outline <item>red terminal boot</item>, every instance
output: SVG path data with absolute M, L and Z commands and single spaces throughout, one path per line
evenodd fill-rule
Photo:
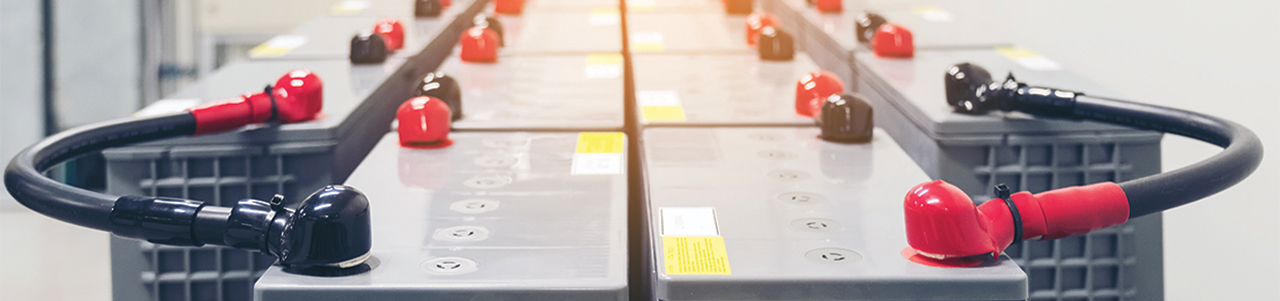
M 404 102 L 399 108 L 397 114 L 399 139 L 402 147 L 413 148 L 436 148 L 447 147 L 453 143 L 448 136 L 450 132 L 452 117 L 452 113 L 445 101 L 429 96 L 419 96 Z
M 798 115 L 810 117 L 814 117 L 820 112 L 820 108 L 823 100 L 832 95 L 840 93 L 845 90 L 843 81 L 836 75 L 830 72 L 823 70 L 811 72 L 800 78 L 796 85 L 795 111 Z
M 819 12 L 828 13 L 838 13 L 843 11 L 843 0 L 814 0 L 814 5 Z
M 473 27 L 463 33 L 459 42 L 461 45 L 460 58 L 465 62 L 480 62 L 489 63 L 496 62 L 498 49 L 500 47 L 497 33 L 492 29 L 485 27 Z
M 196 120 L 196 135 L 220 132 L 237 128 L 247 125 L 275 121 L 283 123 L 293 123 L 315 119 L 323 108 L 323 83 L 312 71 L 299 69 L 290 71 L 277 80 L 275 84 L 266 88 L 263 92 L 246 94 L 234 99 L 204 105 L 189 110 Z
M 451 0 L 440 0 L 439 2 L 441 7 L 444 8 L 448 8 L 452 4 Z
M 896 57 L 909 58 L 914 56 L 913 34 L 906 28 L 890 23 L 879 26 L 871 45 L 877 56 L 886 57 Z
M 769 26 L 778 27 L 779 21 L 774 15 L 764 12 L 759 12 L 749 15 L 746 21 L 746 39 L 747 45 L 757 45 L 760 33 L 764 27 Z
M 523 6 L 524 4 L 524 0 L 494 0 L 494 9 L 495 13 L 502 14 L 507 14 L 518 15 L 522 13 Z
M 387 49 L 393 51 L 398 50 L 403 48 L 404 38 L 404 28 L 399 20 L 393 18 L 389 18 L 378 21 L 374 28 L 374 33 L 379 34 L 383 39 L 387 46 Z
M 1080 234 L 1123 223 L 1129 218 L 1129 204 L 1123 190 L 1116 183 L 1108 182 L 1057 189 L 1035 194 L 1024 192 L 1009 194 L 1009 201 L 999 197 L 976 206 L 966 193 L 957 187 L 940 180 L 917 185 L 904 198 L 905 229 L 909 246 L 902 254 L 912 261 L 933 266 L 970 266 L 986 258 L 996 257 L 1014 242 L 1032 238 L 1053 239 Z M 1007 203 L 1015 204 L 1012 209 Z

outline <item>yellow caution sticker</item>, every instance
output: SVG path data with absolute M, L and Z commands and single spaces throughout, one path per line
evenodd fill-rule
M 662 52 L 665 50 L 664 39 L 662 34 L 658 32 L 637 32 L 639 33 L 632 34 L 630 40 L 631 50 L 635 52 Z
M 642 118 L 646 121 L 653 122 L 686 122 L 686 116 L 681 103 L 678 92 L 666 90 L 658 90 L 656 91 L 638 91 L 636 97 L 638 105 L 641 109 Z
M 283 56 L 294 49 L 306 44 L 307 40 L 305 36 L 295 35 L 279 35 L 251 49 L 249 52 L 250 57 L 254 58 L 275 57 Z
M 331 11 L 333 15 L 345 15 L 358 13 L 369 7 L 370 5 L 369 1 L 357 0 L 347 0 L 337 3 L 331 7 Z
M 576 153 L 622 153 L 625 147 L 625 134 L 621 132 L 583 132 L 579 133 L 576 151 Z
M 913 13 L 925 20 L 931 22 L 950 22 L 954 20 L 951 13 L 936 6 L 926 5 L 916 5 L 912 7 Z
M 629 10 L 643 11 L 647 11 L 652 10 L 655 6 L 655 0 L 627 0 L 626 3 Z
M 605 26 L 612 26 L 620 24 L 620 13 L 618 9 L 614 8 L 602 8 L 598 9 L 591 9 L 588 16 L 590 25 Z
M 583 132 L 579 134 L 575 152 L 571 166 L 571 175 L 617 175 L 622 173 L 624 169 L 624 161 L 623 152 L 626 146 L 625 134 L 620 132 Z
M 1035 71 L 1049 71 L 1060 70 L 1061 66 L 1057 63 L 1028 49 L 1016 47 L 998 47 L 994 49 L 1003 56 L 1012 61 L 1028 69 Z
M 622 76 L 623 70 L 623 58 L 621 54 L 617 53 L 603 53 L 599 54 L 588 54 L 586 65 L 584 72 L 587 78 L 618 78 Z
M 678 236 L 663 236 L 662 241 L 663 254 L 666 275 L 730 275 L 731 271 L 723 238 L 719 236 L 687 237 Z

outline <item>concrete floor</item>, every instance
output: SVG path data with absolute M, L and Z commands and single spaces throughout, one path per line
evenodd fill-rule
M 1266 0 L 1221 2 L 1191 1 L 1021 0 L 1011 6 L 1010 11 L 1028 15 L 1019 22 L 1021 46 L 1031 49 L 1136 101 L 1155 103 L 1221 116 L 1245 125 L 1258 132 L 1270 153 L 1254 176 L 1232 189 L 1196 203 L 1165 212 L 1165 285 L 1167 300 L 1280 300 L 1280 292 L 1273 288 L 1280 283 L 1280 257 L 1272 254 L 1280 249 L 1280 203 L 1273 199 L 1280 176 L 1277 153 L 1280 149 L 1280 43 L 1280 3 Z M 105 300 L 110 298 L 109 258 L 105 233 L 78 228 L 32 213 L 16 204 L 0 202 L 0 267 L 0 295 L 5 300 Z M 1218 149 L 1189 139 L 1169 136 L 1164 142 L 1164 168 L 1169 171 L 1212 155 Z

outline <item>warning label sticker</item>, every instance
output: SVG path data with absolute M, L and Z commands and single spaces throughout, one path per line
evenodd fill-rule
M 694 237 L 664 236 L 662 239 L 665 270 L 668 275 L 730 275 L 731 271 L 723 238 L 718 236 Z
M 610 54 L 588 54 L 585 70 L 585 74 L 587 78 L 618 78 L 622 76 L 623 70 L 623 58 L 621 54 L 614 53 Z
M 305 36 L 295 35 L 281 35 L 273 38 L 251 49 L 249 52 L 250 57 L 254 58 L 271 57 L 277 57 L 282 56 L 296 48 L 306 44 L 307 40 Z
M 370 5 L 369 1 L 353 0 L 348 0 L 337 3 L 331 9 L 332 15 L 345 15 L 358 13 L 369 7 Z
M 679 98 L 679 94 L 675 91 L 637 91 L 637 102 L 641 109 L 642 118 L 647 121 L 654 122 L 686 122 L 686 116 Z
M 614 175 L 623 173 L 624 162 L 623 151 L 625 147 L 625 135 L 620 132 L 584 132 L 579 134 L 575 152 L 571 166 L 571 175 Z
M 604 9 L 592 9 L 589 14 L 589 21 L 590 25 L 605 26 L 619 25 L 620 21 L 620 13 L 618 9 L 612 8 L 606 8 Z
M 661 32 L 639 32 L 632 35 L 630 40 L 632 51 L 637 52 L 661 52 L 665 50 L 664 38 Z
M 1035 71 L 1049 71 L 1060 70 L 1061 66 L 1057 63 L 1039 54 L 1027 49 L 1015 47 L 997 47 L 995 50 L 1008 59 L 1028 69 Z

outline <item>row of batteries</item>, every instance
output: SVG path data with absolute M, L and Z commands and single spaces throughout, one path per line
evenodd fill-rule
M 276 74 L 287 73 L 281 85 L 303 72 L 323 78 L 323 113 L 312 121 L 160 142 L 192 145 L 234 143 L 265 137 L 282 141 L 331 139 L 356 149 L 335 158 L 334 177 L 364 192 L 372 202 L 373 246 L 369 272 L 339 277 L 302 276 L 271 266 L 254 285 L 254 298 L 265 300 L 465 299 L 470 300 L 779 300 L 824 299 L 940 300 L 1027 300 L 1027 275 L 1007 257 L 975 261 L 968 267 L 942 267 L 907 248 L 901 201 L 905 192 L 931 178 L 896 139 L 922 139 L 874 127 L 888 123 L 933 135 L 1056 129 L 1094 131 L 1118 129 L 1107 125 L 1019 117 L 1020 126 L 1005 125 L 1001 116 L 958 116 L 946 105 L 942 76 L 951 65 L 970 61 L 998 72 L 1014 71 L 1038 83 L 1088 90 L 1098 88 L 1061 70 L 1054 62 L 990 36 L 960 38 L 955 33 L 985 25 L 955 22 L 912 32 L 914 22 L 949 22 L 962 15 L 909 1 L 765 0 L 558 0 L 344 0 L 329 13 L 250 50 L 250 61 L 232 64 L 139 113 L 146 115 L 184 108 L 237 91 L 252 91 Z M 975 196 L 989 193 L 986 188 L 957 179 L 953 182 Z M 623 132 L 628 119 L 637 122 L 636 132 Z M 623 49 L 624 7 L 628 52 Z

